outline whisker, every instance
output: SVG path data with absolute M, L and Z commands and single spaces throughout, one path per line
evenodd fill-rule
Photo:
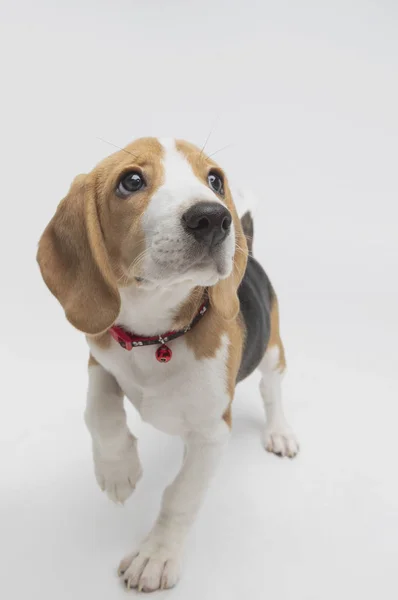
M 217 114 L 213 124 L 208 135 L 200 152 L 200 156 L 202 156 L 206 146 L 217 124 L 221 115 Z
M 126 271 L 117 281 L 120 282 L 124 280 L 127 283 L 129 279 L 133 276 L 134 276 L 134 271 L 136 267 L 138 262 L 142 259 L 144 259 L 144 255 L 150 250 L 146 249 L 143 251 L 136 257 L 134 259 L 127 268 Z M 136 246 L 140 244 L 136 244 Z
M 211 154 L 206 157 L 209 158 L 210 158 L 216 154 L 222 151 L 235 145 L 236 144 L 232 143 L 225 146 L 224 146 Z
M 96 136 L 96 139 L 108 144 L 113 147 L 130 155 L 133 156 L 133 157 L 136 161 L 138 157 L 136 155 L 129 151 L 103 138 Z
M 134 274 L 138 269 L 141 265 L 149 253 L 151 249 L 147 248 L 148 249 L 143 250 L 130 265 L 128 269 L 129 274 Z
M 234 259 L 233 264 L 235 269 L 236 267 L 238 272 L 238 274 L 241 279 L 244 275 L 245 270 L 244 268 L 240 269 L 237 268 L 237 265 L 236 261 Z
M 235 244 L 235 248 L 236 250 L 241 252 L 243 253 L 247 253 L 247 249 L 243 248 L 243 247 L 236 243 Z

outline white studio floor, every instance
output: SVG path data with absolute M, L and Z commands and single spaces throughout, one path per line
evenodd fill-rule
M 231 443 L 188 542 L 182 581 L 173 591 L 154 595 L 175 600 L 365 600 L 397 598 L 398 510 L 398 359 L 397 112 L 397 5 L 386 0 L 375 5 L 353 1 L 322 3 L 231 2 L 227 15 L 222 0 L 212 0 L 207 8 L 170 0 L 166 11 L 162 2 L 61 2 L 56 8 L 47 0 L 27 2 L 4 2 L 0 10 L 0 55 L 3 59 L 1 124 L 2 190 L 0 332 L 0 596 L 8 600 L 106 600 L 128 597 L 115 572 L 121 558 L 142 540 L 155 518 L 163 489 L 177 471 L 181 457 L 180 443 L 141 423 L 131 406 L 128 411 L 131 429 L 138 437 L 145 476 L 124 508 L 112 505 L 96 486 L 92 465 L 90 441 L 83 422 L 88 354 L 84 339 L 66 323 L 62 311 L 42 283 L 35 262 L 36 242 L 74 176 L 114 150 L 97 136 L 121 146 L 140 135 L 179 136 L 201 145 L 212 130 L 206 149 L 209 154 L 233 143 L 213 157 L 239 182 L 252 188 L 260 200 L 255 217 L 255 253 L 268 271 L 279 296 L 288 367 L 284 388 L 286 414 L 300 441 L 301 453 L 293 462 L 267 454 L 260 443 L 263 413 L 255 375 L 237 389 Z
M 295 461 L 281 460 L 264 452 L 259 441 L 263 416 L 254 380 L 240 387 L 235 407 L 235 424 L 230 447 L 188 543 L 184 576 L 177 588 L 167 594 L 174 598 L 262 598 L 268 594 L 279 600 L 288 598 L 313 599 L 394 597 L 397 535 L 396 427 L 397 411 L 390 410 L 397 391 L 396 383 L 380 376 L 346 370 L 333 363 L 311 356 L 294 358 L 285 387 L 288 412 L 302 443 L 302 452 Z M 139 435 L 144 477 L 136 492 L 123 509 L 111 504 L 95 485 L 92 470 L 89 441 L 81 419 L 84 376 L 81 364 L 33 361 L 23 366 L 22 401 L 9 412 L 14 428 L 4 427 L 2 438 L 1 469 L 3 476 L 1 488 L 2 576 L 8 598 L 125 598 L 126 593 L 116 576 L 118 561 L 138 544 L 156 516 L 161 492 L 178 468 L 181 449 L 178 442 L 143 425 L 136 425 L 137 419 L 132 413 L 131 426 Z M 40 389 L 38 404 L 34 404 L 32 389 Z M 40 385 L 38 373 L 49 372 L 45 382 Z

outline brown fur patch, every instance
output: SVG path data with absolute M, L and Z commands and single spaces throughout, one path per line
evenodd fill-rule
M 234 321 L 233 325 L 228 326 L 229 343 L 227 365 L 227 389 L 230 400 L 229 405 L 223 416 L 224 421 L 225 421 L 231 430 L 232 426 L 232 403 L 235 395 L 236 381 L 242 358 L 244 335 L 244 327 L 240 316 Z
M 227 392 L 232 402 L 234 395 L 237 376 L 241 361 L 243 348 L 244 331 L 240 317 L 229 322 L 227 322 L 218 315 L 211 307 L 205 316 L 184 338 L 188 347 L 193 350 L 196 360 L 214 358 L 221 345 L 222 335 L 227 334 L 229 342 L 227 365 L 227 379 L 226 384 L 227 388 Z
M 109 254 L 109 258 L 119 286 L 127 286 L 133 284 L 133 278 L 142 274 L 141 268 L 142 264 L 140 258 L 145 250 L 144 235 L 141 224 L 141 219 L 153 195 L 164 181 L 164 172 L 162 161 L 164 150 L 157 138 L 141 138 L 126 146 L 124 150 L 115 153 L 103 160 L 96 168 L 97 188 L 101 198 L 101 221 L 103 229 L 105 243 Z M 126 198 L 121 198 L 113 193 L 122 175 L 135 170 L 142 174 L 145 180 L 145 188 Z
M 197 286 L 192 290 L 187 299 L 183 301 L 177 310 L 173 322 L 173 329 L 178 330 L 182 329 L 190 324 L 198 313 L 199 310 L 204 301 L 206 294 L 204 288 Z
M 225 422 L 229 428 L 230 429 L 232 429 L 232 411 L 231 404 L 230 404 L 222 417 Z
M 273 301 L 271 309 L 270 320 L 270 337 L 268 345 L 268 349 L 274 346 L 278 346 L 279 350 L 279 357 L 278 368 L 282 373 L 286 368 L 286 360 L 284 347 L 281 339 L 280 332 L 279 306 L 277 297 L 274 295 Z
M 161 184 L 164 178 L 162 162 L 163 148 L 156 138 L 143 138 L 105 159 L 87 175 L 81 175 L 75 179 L 68 194 L 58 206 L 56 213 L 41 237 L 37 257 L 45 283 L 64 308 L 68 320 L 78 329 L 90 335 L 100 334 L 108 329 L 116 319 L 120 309 L 120 299 L 118 286 L 134 284 L 134 278 L 140 271 L 140 258 L 144 249 L 144 236 L 141 225 L 141 218 L 153 194 Z M 146 187 L 129 197 L 121 198 L 116 193 L 117 183 L 123 175 L 135 170 L 142 173 L 146 183 Z
M 184 336 L 187 346 L 194 352 L 195 358 L 198 360 L 212 358 L 213 359 L 221 345 L 221 337 L 226 331 L 226 322 L 210 307 L 203 319 L 201 319 L 195 327 Z
M 235 321 L 233 325 L 229 326 L 229 353 L 227 365 L 228 373 L 228 392 L 232 402 L 234 397 L 236 381 L 242 358 L 245 329 L 240 315 Z
M 89 367 L 94 366 L 99 366 L 99 364 L 95 358 L 90 354 L 88 364 Z

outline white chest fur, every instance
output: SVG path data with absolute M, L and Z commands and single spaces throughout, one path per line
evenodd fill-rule
M 229 338 L 225 335 L 219 348 L 213 358 L 197 360 L 183 337 L 168 343 L 173 353 L 172 359 L 167 363 L 160 363 L 155 356 L 157 346 L 133 348 L 130 352 L 122 349 L 113 339 L 110 348 L 102 349 L 89 340 L 90 352 L 102 366 L 114 376 L 123 391 L 140 413 L 143 419 L 166 433 L 181 435 L 188 431 L 197 430 L 205 430 L 214 426 L 214 422 L 221 419 L 229 403 L 226 384 L 228 349 Z

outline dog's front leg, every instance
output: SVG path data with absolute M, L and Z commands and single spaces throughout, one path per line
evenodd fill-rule
M 137 450 L 137 440 L 129 431 L 126 421 L 126 415 L 123 404 L 123 394 L 114 377 L 110 374 L 99 364 L 89 366 L 89 382 L 85 415 L 85 422 L 92 436 L 95 473 L 99 485 L 114 502 L 123 503 L 131 494 L 141 476 L 141 466 Z
M 174 481 L 164 492 L 160 513 L 156 523 L 151 532 L 138 551 L 125 558 L 121 563 L 119 571 L 127 586 L 148 592 L 173 587 L 179 579 L 180 561 L 185 539 L 199 509 L 210 480 L 215 470 L 228 439 L 229 429 L 221 418 L 219 423 L 204 432 L 192 432 L 185 437 L 185 454 L 182 468 Z

